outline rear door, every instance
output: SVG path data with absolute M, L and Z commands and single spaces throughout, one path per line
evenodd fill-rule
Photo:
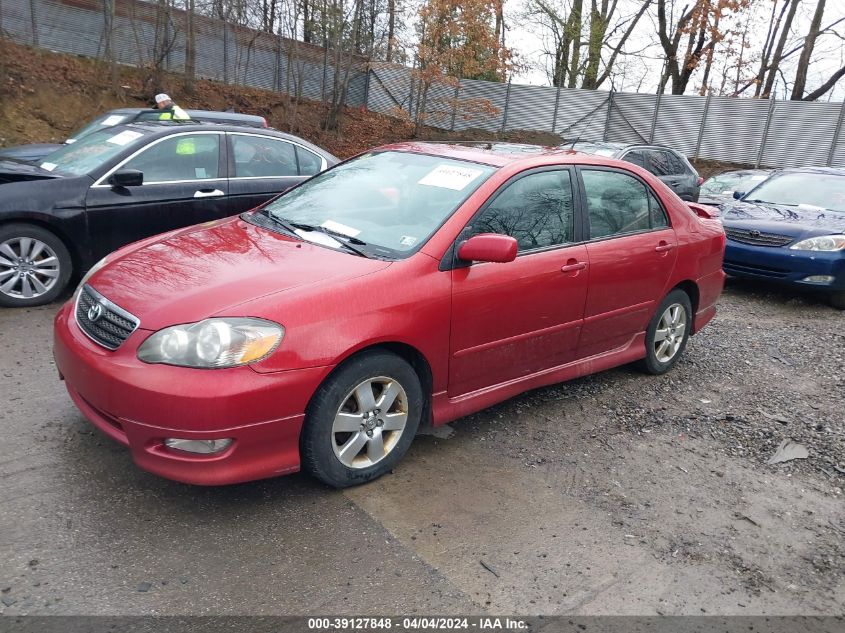
M 647 184 L 629 172 L 611 168 L 583 167 L 578 169 L 585 209 L 585 232 L 589 239 L 586 244 L 590 264 L 589 284 L 578 356 L 582 358 L 617 348 L 626 344 L 637 334 L 644 331 L 657 305 L 662 299 L 673 270 L 677 254 L 677 240 L 666 213 L 655 194 Z
M 316 154 L 291 141 L 257 133 L 227 132 L 229 151 L 229 214 L 234 215 L 256 207 L 326 168 L 326 161 Z
M 206 221 L 225 217 L 228 183 L 225 174 L 225 147 L 222 132 L 193 132 L 174 134 L 154 141 L 117 165 L 89 189 L 86 200 L 89 229 L 97 253 L 105 254 L 127 243 L 152 235 Z M 114 187 L 108 184 L 109 175 L 123 169 L 140 170 L 144 175 L 143 185 L 134 187 Z
M 477 233 L 497 233 L 509 235 L 518 239 L 519 249 L 516 261 L 503 264 L 491 263 L 460 264 L 452 270 L 452 309 L 450 343 L 449 396 L 453 397 L 563 364 L 574 358 L 587 291 L 587 248 L 577 243 L 581 224 L 576 222 L 574 184 L 574 171 L 567 168 L 545 168 L 524 173 L 506 182 L 479 211 L 463 231 L 458 243 Z

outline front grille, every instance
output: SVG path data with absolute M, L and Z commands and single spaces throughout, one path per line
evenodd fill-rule
M 778 247 L 783 246 L 791 242 L 794 238 L 790 236 L 763 232 L 749 229 L 729 228 L 725 227 L 725 233 L 727 238 L 733 241 L 746 244 L 762 246 Z
M 775 278 L 784 278 L 789 274 L 789 270 L 778 268 L 758 265 L 756 264 L 753 265 L 735 262 L 726 259 L 723 264 L 724 271 L 729 274 L 741 275 L 746 274 L 748 275 L 763 276 Z
M 85 285 L 80 291 L 77 301 L 75 313 L 77 322 L 81 330 L 90 338 L 102 346 L 112 350 L 117 349 L 140 324 L 139 319 L 111 302 L 87 285 Z M 99 306 L 99 316 L 92 320 L 89 313 L 94 306 Z

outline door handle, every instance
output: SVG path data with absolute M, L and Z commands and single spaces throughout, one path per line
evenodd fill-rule
M 675 246 L 664 241 L 662 241 L 653 249 L 657 252 L 668 252 Z
M 565 265 L 561 267 L 561 272 L 573 272 L 585 269 L 587 265 L 585 262 L 578 262 L 575 260 L 570 260 L 570 262 Z
M 197 190 L 192 197 L 197 198 L 218 197 L 224 195 L 224 192 L 218 189 L 212 189 L 214 190 L 206 189 L 201 190 Z

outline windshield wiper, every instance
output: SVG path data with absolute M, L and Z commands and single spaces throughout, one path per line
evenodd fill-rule
M 257 214 L 269 220 L 274 224 L 280 227 L 290 234 L 301 239 L 301 238 L 296 232 L 296 227 L 288 222 L 264 210 L 262 210 Z
M 779 203 L 764 200 L 760 199 L 752 199 L 748 200 L 742 200 L 745 202 L 758 203 L 763 204 L 767 204 L 777 206 L 781 206 L 794 207 L 798 206 L 797 204 Z
M 309 232 L 320 232 L 333 237 L 343 238 L 336 241 L 349 251 L 366 258 L 370 258 L 364 251 L 352 245 L 366 246 L 366 242 L 359 239 L 331 229 L 323 226 L 297 222 L 288 222 L 292 227 Z

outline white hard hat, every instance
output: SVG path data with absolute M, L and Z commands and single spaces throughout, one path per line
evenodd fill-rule
M 171 99 L 168 95 L 164 93 L 160 93 L 155 96 L 155 102 L 158 104 L 168 101 L 171 101 Z

